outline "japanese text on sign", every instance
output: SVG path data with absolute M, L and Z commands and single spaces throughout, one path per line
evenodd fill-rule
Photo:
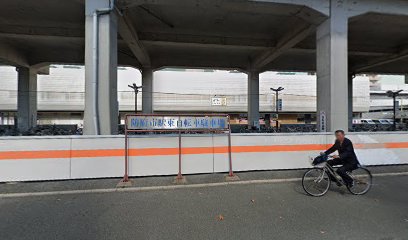
M 319 123 L 320 131 L 321 132 L 326 132 L 326 115 L 325 111 L 320 111 L 320 117 L 319 115 L 320 121 L 320 125 Z
M 210 116 L 206 117 L 188 116 L 150 116 L 139 116 L 131 115 L 127 117 L 127 126 L 126 126 L 128 130 L 169 129 L 227 129 L 228 127 L 228 117 L 224 116 Z

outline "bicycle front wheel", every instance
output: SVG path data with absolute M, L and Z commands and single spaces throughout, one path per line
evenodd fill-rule
M 353 172 L 349 175 L 353 178 L 354 182 L 354 186 L 352 187 L 348 187 L 348 189 L 352 194 L 357 195 L 362 195 L 366 193 L 370 190 L 372 183 L 372 176 L 369 170 L 368 170 L 364 168 L 358 168 L 358 169 L 351 171 Z
M 317 197 L 322 196 L 327 192 L 330 186 L 330 179 L 327 173 L 324 169 L 320 168 L 314 168 L 305 172 L 302 179 L 302 184 L 303 188 L 307 194 Z

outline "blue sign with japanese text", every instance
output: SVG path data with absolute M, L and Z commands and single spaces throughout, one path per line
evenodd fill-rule
M 149 130 L 164 129 L 168 130 L 173 129 L 177 130 L 178 129 L 217 129 L 228 129 L 229 127 L 228 116 L 164 116 L 146 116 L 128 115 L 127 118 L 127 126 L 126 126 L 128 130 Z

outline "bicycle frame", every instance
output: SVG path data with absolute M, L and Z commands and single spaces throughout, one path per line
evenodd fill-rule
M 337 173 L 334 168 L 330 165 L 328 163 L 329 160 L 331 160 L 334 158 L 329 158 L 328 161 L 322 163 L 321 164 L 321 168 L 323 168 L 326 173 L 327 173 L 329 177 L 333 177 L 333 180 L 334 178 L 336 182 L 342 185 L 345 185 L 342 179 Z M 322 174 L 321 178 L 323 178 L 324 174 Z M 320 177 L 319 180 L 320 181 L 321 181 Z
M 342 185 L 344 185 L 344 183 L 342 179 L 337 173 L 334 169 L 334 167 L 333 167 L 326 162 L 325 165 L 324 171 L 328 172 L 329 177 L 330 175 L 334 178 L 336 182 Z

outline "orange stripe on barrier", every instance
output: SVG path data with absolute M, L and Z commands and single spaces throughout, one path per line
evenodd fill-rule
M 0 152 L 0 160 L 4 160 L 23 159 L 27 159 L 48 158 L 70 158 L 71 154 L 71 150 L 48 150 L 46 151 L 10 151 Z
M 408 148 L 408 142 L 394 142 L 392 143 L 385 143 L 384 146 L 385 144 L 385 148 Z
M 71 151 L 72 155 L 71 154 L 72 158 L 77 158 L 96 157 L 111 157 L 124 156 L 125 152 L 125 150 L 123 149 L 102 149 L 100 150 L 73 150 Z
M 0 160 L 36 159 L 63 158 L 82 158 L 105 157 L 122 157 L 126 154 L 124 149 L 93 149 L 91 150 L 55 150 L 33 151 L 6 151 L 0 152 Z M 317 151 L 320 151 L 326 149 L 332 145 L 330 144 L 301 144 L 297 145 L 285 145 L 263 146 L 232 146 L 230 150 L 234 153 L 277 152 Z M 129 149 L 129 156 L 160 156 L 179 155 L 179 148 L 142 148 L 140 149 Z M 207 154 L 223 154 L 228 153 L 228 146 L 223 146 L 221 147 L 196 147 L 182 148 L 182 155 Z M 375 143 L 355 144 L 355 147 L 359 149 L 366 149 L 387 148 L 391 149 L 408 148 L 408 142 L 394 142 L 390 143 Z
M 382 148 L 386 148 L 386 144 L 384 143 L 366 143 L 364 144 L 354 144 L 354 147 L 357 149 L 369 149 Z
M 388 143 L 370 143 L 358 144 L 354 144 L 355 148 L 360 149 L 367 149 L 386 148 L 393 149 L 404 148 L 408 148 L 408 142 L 392 142 Z
M 176 155 L 179 153 L 179 149 L 177 148 L 148 148 L 142 149 L 144 148 L 140 149 L 129 149 L 129 156 L 155 156 L 172 155 Z M 123 151 L 123 155 L 124 157 L 124 153 Z
M 306 144 L 302 145 L 285 145 L 263 146 L 233 146 L 232 148 L 232 152 L 236 153 L 253 152 L 290 152 L 303 151 L 322 150 L 327 148 L 331 145 L 321 144 Z

